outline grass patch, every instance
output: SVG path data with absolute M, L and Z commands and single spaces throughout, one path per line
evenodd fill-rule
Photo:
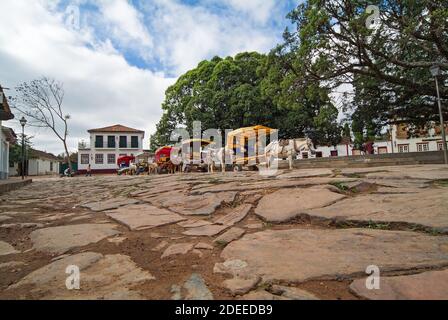
M 340 190 L 344 191 L 348 191 L 349 189 L 348 187 L 341 182 L 330 182 L 330 185 L 332 185 L 336 187 Z
M 390 223 L 378 223 L 371 221 L 369 221 L 367 225 L 367 228 L 371 229 L 388 230 L 390 229 Z
M 216 241 L 215 240 L 215 244 L 218 248 L 222 249 L 227 246 L 228 242 L 220 240 Z
M 434 181 L 434 183 L 436 186 L 447 187 L 448 187 L 448 179 L 444 179 L 442 180 L 438 180 Z

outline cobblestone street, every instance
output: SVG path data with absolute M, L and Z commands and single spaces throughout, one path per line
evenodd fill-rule
M 120 299 L 415 299 L 448 299 L 448 169 L 442 165 L 407 166 L 363 168 L 282 170 L 269 177 L 255 172 L 200 173 L 140 176 L 104 176 L 39 179 L 23 188 L 2 195 L 0 209 L 0 299 L 51 299 L 55 298 Z M 381 290 L 368 290 L 365 285 L 366 269 L 370 265 L 378 266 L 381 277 Z M 66 286 L 66 268 L 72 264 L 80 268 L 80 290 L 68 290 Z

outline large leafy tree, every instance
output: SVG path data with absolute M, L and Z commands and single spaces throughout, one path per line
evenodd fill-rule
M 444 72 L 441 83 L 446 82 L 448 65 L 448 0 L 384 0 L 380 1 L 364 0 L 308 0 L 301 4 L 288 15 L 296 26 L 296 30 L 284 32 L 285 41 L 274 52 L 293 77 L 290 87 L 306 87 L 316 83 L 323 87 L 334 90 L 345 84 L 353 86 L 355 96 L 349 98 L 346 105 L 357 120 L 356 126 L 363 124 L 379 127 L 392 120 L 399 120 L 418 124 L 432 119 L 437 120 L 436 93 L 434 83 L 428 68 L 437 61 Z M 373 12 L 367 12 L 366 8 L 373 3 L 379 7 L 379 16 L 374 25 L 369 24 Z M 448 99 L 448 86 L 441 86 L 441 95 L 445 106 Z M 368 127 L 355 129 L 366 131 Z
M 289 90 L 292 78 L 284 76 L 285 69 L 282 64 L 274 55 L 268 56 L 253 52 L 249 53 L 245 52 L 232 57 L 222 58 L 216 57 L 209 61 L 203 61 L 194 69 L 181 76 L 175 84 L 167 89 L 165 99 L 162 106 L 164 112 L 158 124 L 156 133 L 151 136 L 151 145 L 152 149 L 170 142 L 170 134 L 176 127 L 184 127 L 188 130 L 192 131 L 193 121 L 201 121 L 203 131 L 212 128 L 224 130 L 256 125 L 260 124 L 279 129 L 279 138 L 291 138 L 300 137 L 317 131 L 316 125 L 325 121 L 317 122 L 313 119 L 320 114 L 320 108 L 331 105 L 326 91 L 322 91 L 317 85 L 308 87 L 304 90 Z M 326 135 L 313 134 L 317 138 L 325 138 Z M 325 124 L 327 125 L 333 121 L 329 119 Z

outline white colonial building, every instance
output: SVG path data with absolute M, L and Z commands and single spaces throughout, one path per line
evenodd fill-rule
M 412 135 L 410 135 L 408 126 L 404 124 L 393 125 L 392 130 L 392 139 L 391 143 L 393 148 L 394 153 L 420 152 L 431 151 L 436 151 L 443 150 L 442 133 L 440 126 L 430 122 L 426 128 L 417 130 L 414 129 Z M 448 135 L 448 127 L 445 123 L 445 131 Z
M 87 170 L 89 163 L 93 173 L 115 173 L 118 167 L 117 159 L 122 156 L 136 156 L 143 153 L 143 147 L 144 131 L 127 127 L 122 125 L 117 124 L 112 126 L 88 130 L 90 137 L 89 144 L 83 141 L 78 144 L 78 172 L 83 173 Z
M 9 128 L 2 126 L 2 121 L 6 121 L 14 118 L 14 116 L 11 112 L 8 102 L 4 94 L 2 86 L 0 84 L 0 179 L 7 179 L 9 175 L 9 147 L 10 143 L 15 143 L 16 136 L 13 130 Z

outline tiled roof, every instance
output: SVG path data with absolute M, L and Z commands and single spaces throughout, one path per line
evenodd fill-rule
M 0 103 L 0 120 L 9 120 L 14 118 L 14 116 L 11 111 L 7 100 L 6 95 L 4 95 L 3 89 L 1 85 L 0 86 L 0 96 L 1 94 L 0 101 L 3 103 Z
M 1 126 L 1 129 L 3 133 L 6 137 L 7 141 L 10 143 L 15 144 L 17 139 L 17 136 L 12 128 Z
M 34 149 L 30 149 L 29 152 L 29 157 L 31 158 L 46 159 L 54 161 L 60 161 L 62 160 L 54 155 L 54 154 Z
M 98 132 L 114 132 L 133 133 L 144 133 L 144 131 L 128 127 L 119 124 L 115 124 L 117 125 L 114 125 L 106 127 L 93 129 L 88 130 L 89 133 Z

